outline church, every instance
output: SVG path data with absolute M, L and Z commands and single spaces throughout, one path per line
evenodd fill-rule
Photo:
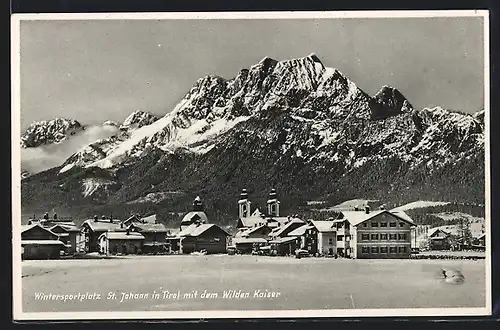
M 252 213 L 251 204 L 247 190 L 243 188 L 238 201 L 238 207 L 239 215 L 236 226 L 237 230 L 233 242 L 240 252 L 250 252 L 257 246 L 265 246 L 270 244 L 285 248 L 286 251 L 294 250 L 295 238 L 287 237 L 287 233 L 306 223 L 296 217 L 287 216 L 287 217 L 280 216 L 280 203 L 275 188 L 270 191 L 266 204 L 266 214 L 263 214 L 257 207 Z

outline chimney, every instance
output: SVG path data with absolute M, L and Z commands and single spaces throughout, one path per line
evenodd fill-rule
M 370 208 L 367 204 L 365 207 L 365 213 L 368 214 L 370 213 Z
M 43 217 L 44 220 L 49 220 L 49 216 L 48 212 L 46 212 Z
M 126 231 L 126 235 L 130 235 L 130 228 L 128 227 Z
M 380 206 L 380 210 L 385 210 L 385 204 L 383 204 Z
M 57 215 L 58 214 L 54 213 L 53 218 L 55 220 L 57 220 Z
M 113 217 L 111 214 L 109 219 L 110 223 L 113 223 Z
M 98 222 L 98 216 L 96 215 L 94 215 L 94 222 Z
M 123 228 L 123 222 L 120 223 L 120 228 Z
M 103 214 L 101 217 L 102 220 L 105 220 L 105 216 Z

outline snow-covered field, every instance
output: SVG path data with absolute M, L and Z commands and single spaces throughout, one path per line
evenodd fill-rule
M 484 307 L 485 303 L 485 261 L 442 260 L 351 260 L 339 259 L 238 256 L 221 255 L 217 256 L 147 256 L 104 260 L 79 260 L 23 261 L 22 266 L 22 303 L 24 312 L 123 311 L 227 310 L 271 310 L 322 309 Z M 460 269 L 467 279 L 463 285 L 446 284 L 438 277 L 441 267 Z M 88 293 L 102 295 L 100 300 L 36 300 L 36 294 L 78 295 Z M 227 299 L 222 296 L 226 290 L 238 290 L 249 293 L 249 297 L 242 299 Z M 156 299 L 151 296 L 155 292 L 181 293 L 180 298 Z M 149 293 L 149 298 L 123 299 L 125 294 Z M 254 296 L 256 290 L 275 293 L 275 297 L 261 298 Z M 205 292 L 216 294 L 209 299 L 200 297 Z M 197 292 L 197 297 L 185 298 L 183 294 Z M 115 294 L 116 299 L 105 299 L 109 295 Z
M 414 209 L 429 207 L 438 206 L 448 205 L 449 203 L 450 202 L 430 201 L 415 201 L 395 208 L 392 210 L 404 211 Z

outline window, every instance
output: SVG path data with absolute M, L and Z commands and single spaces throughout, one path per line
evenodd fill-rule
M 392 227 L 396 227 L 396 222 L 390 222 L 389 226 Z
M 397 234 L 389 234 L 389 239 L 392 240 L 396 240 L 397 238 Z
M 379 236 L 378 234 L 371 234 L 371 240 L 378 240 Z
M 388 235 L 387 233 L 383 233 L 381 234 L 380 235 L 380 240 L 386 240 L 388 239 Z
M 333 245 L 333 238 L 329 238 L 328 240 L 328 244 L 331 245 Z
M 381 222 L 380 225 L 380 227 L 387 227 L 387 222 Z
M 361 240 L 369 240 L 369 234 L 362 234 L 361 236 Z
M 398 248 L 398 252 L 401 253 L 406 253 L 406 246 L 399 246 Z
M 406 240 L 406 233 L 399 233 L 398 237 L 400 241 L 401 240 Z
M 397 252 L 396 247 L 392 246 L 390 247 L 389 248 L 389 253 L 396 253 Z
M 366 246 L 362 246 L 361 252 L 367 254 L 365 253 L 369 253 L 369 247 Z
M 405 223 L 404 222 L 400 222 L 399 225 L 399 227 L 403 228 L 405 225 Z
M 363 224 L 363 228 L 364 226 L 366 229 L 367 225 L 367 222 L 363 222 L 362 226 Z
M 388 253 L 388 248 L 384 246 L 382 247 L 380 247 L 380 253 L 384 253 L 384 254 Z
M 214 240 L 215 242 L 219 242 L 220 241 L 220 237 L 214 237 Z
M 371 227 L 378 227 L 378 222 L 371 222 Z
M 344 236 L 342 235 L 337 235 L 337 241 L 343 241 Z
M 373 246 L 372 248 L 371 246 L 371 253 L 378 253 L 379 252 L 379 248 L 377 246 Z

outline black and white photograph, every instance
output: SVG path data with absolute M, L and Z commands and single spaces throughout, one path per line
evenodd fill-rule
M 274 12 L 49 14 L 16 14 L 12 16 L 12 95 L 13 304 L 15 320 L 357 317 L 370 316 L 462 316 L 491 314 L 491 292 L 489 122 L 489 12 L 484 10 L 456 11 Z

